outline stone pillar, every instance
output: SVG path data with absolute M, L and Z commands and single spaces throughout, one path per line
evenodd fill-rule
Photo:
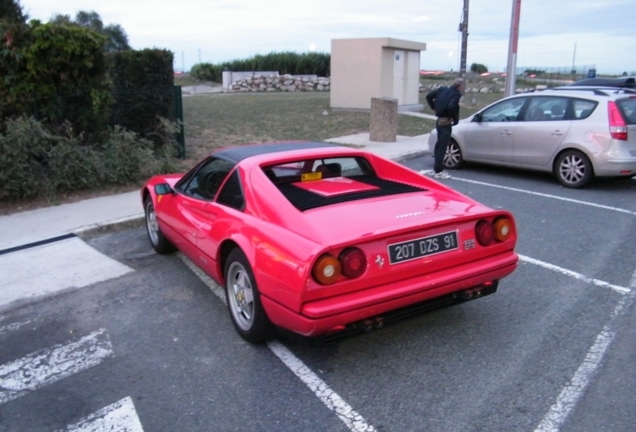
M 224 70 L 222 73 L 222 86 L 223 90 L 229 90 L 232 83 L 232 72 L 228 70 Z
M 396 142 L 397 138 L 398 110 L 397 99 L 387 98 L 371 98 L 370 130 L 370 141 L 381 142 Z

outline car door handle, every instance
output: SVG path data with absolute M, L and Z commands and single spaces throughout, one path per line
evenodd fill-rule
M 512 132 L 508 130 L 503 130 L 501 134 L 504 136 L 509 136 L 513 133 Z
M 564 134 L 564 133 L 558 130 L 555 131 L 551 133 L 553 134 L 550 135 L 556 136 L 560 136 Z

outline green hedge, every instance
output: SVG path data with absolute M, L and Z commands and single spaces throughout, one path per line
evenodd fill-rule
M 68 121 L 75 129 L 91 133 L 97 130 L 106 120 L 111 101 L 110 89 L 104 55 L 102 49 L 104 38 L 95 33 L 79 27 L 43 24 L 34 19 L 26 26 L 17 26 L 6 29 L 0 28 L 0 36 L 10 36 L 12 43 L 7 45 L 0 58 L 0 73 L 4 76 L 0 81 L 0 121 L 21 115 L 32 116 L 42 121 L 49 127 L 55 128 Z
M 110 124 L 120 126 L 146 137 L 152 136 L 160 125 L 160 117 L 175 121 L 174 102 L 174 84 L 173 53 L 167 50 L 153 49 L 147 49 L 138 51 L 121 51 L 108 54 L 110 67 L 109 71 L 113 85 L 113 93 L 114 103 L 111 110 Z
M 170 159 L 154 155 L 152 142 L 120 127 L 109 129 L 102 142 L 91 145 L 82 145 L 80 137 L 68 129 L 65 134 L 55 135 L 48 132 L 41 123 L 32 118 L 20 118 L 7 121 L 6 133 L 0 133 L 0 182 L 3 186 L 0 190 L 0 200 L 15 200 L 43 196 L 51 198 L 61 192 L 128 184 L 149 176 L 161 170 L 170 171 L 175 170 Z
M 0 23 L 0 186 L 0 200 L 12 200 L 45 196 L 50 198 L 63 191 L 97 188 L 134 182 L 158 172 L 175 171 L 174 158 L 178 144 L 174 137 L 180 125 L 175 120 L 173 54 L 165 50 L 126 51 L 113 53 L 106 57 L 103 52 L 104 38 L 91 30 L 79 27 L 31 21 L 28 25 Z
M 300 54 L 292 52 L 276 52 L 265 55 L 257 55 L 247 59 L 228 62 L 218 64 L 202 63 L 194 65 L 191 69 L 190 74 L 197 79 L 205 81 L 222 82 L 222 70 L 239 71 L 277 71 L 281 74 L 304 75 L 317 75 L 322 77 L 326 77 L 330 76 L 330 55 L 325 53 L 306 53 Z

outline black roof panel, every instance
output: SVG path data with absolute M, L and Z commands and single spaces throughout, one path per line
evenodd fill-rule
M 342 147 L 338 145 L 322 142 L 316 142 L 299 141 L 295 142 L 285 142 L 271 143 L 253 144 L 241 145 L 233 147 L 224 148 L 213 153 L 215 155 L 236 164 L 237 163 L 247 158 L 258 155 L 287 151 L 299 150 L 330 147 Z

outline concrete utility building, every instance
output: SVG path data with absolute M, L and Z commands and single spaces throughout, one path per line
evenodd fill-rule
M 359 39 L 333 39 L 331 45 L 331 77 L 330 104 L 331 108 L 354 109 L 371 109 L 371 98 L 397 98 L 399 110 L 419 110 L 423 108 L 419 102 L 420 52 L 426 50 L 426 43 L 389 38 L 363 38 Z

